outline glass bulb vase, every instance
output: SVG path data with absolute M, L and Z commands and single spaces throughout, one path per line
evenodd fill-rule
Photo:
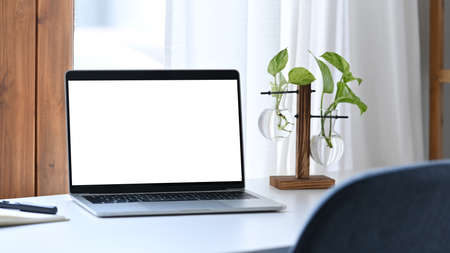
M 343 155 L 344 149 L 344 143 L 342 138 L 334 129 L 336 118 L 332 118 L 337 115 L 337 111 L 333 111 L 327 115 L 332 117 L 330 118 L 321 118 L 321 129 L 319 133 L 311 137 L 310 146 L 311 157 L 312 157 L 314 161 L 323 166 L 327 167 L 339 161 Z
M 294 116 L 286 109 L 282 109 L 270 108 L 264 110 L 261 114 L 258 121 L 259 130 L 264 137 L 272 141 L 279 141 L 289 137 L 289 136 L 293 130 L 294 126 Z
M 261 133 L 265 138 L 274 141 L 278 141 L 283 140 L 290 136 L 291 132 L 294 131 L 295 122 L 295 118 L 293 114 L 287 109 L 286 98 L 285 94 L 277 94 L 272 96 L 275 98 L 273 108 L 269 108 L 264 110 L 259 117 L 258 122 L 258 126 Z

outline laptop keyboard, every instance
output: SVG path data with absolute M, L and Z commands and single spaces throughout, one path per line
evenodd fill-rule
M 227 200 L 250 199 L 256 198 L 256 197 L 245 192 L 239 191 L 234 191 L 232 192 L 197 192 L 175 193 L 163 193 L 147 194 L 143 193 L 123 194 L 116 194 L 94 195 L 84 195 L 83 197 L 89 201 L 94 204 L 116 203 L 139 202 L 150 202 L 173 201 L 185 201 L 208 200 Z

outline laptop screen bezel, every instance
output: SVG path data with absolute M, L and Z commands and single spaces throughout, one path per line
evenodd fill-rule
M 146 192 L 194 191 L 213 190 L 237 189 L 245 187 L 244 167 L 244 146 L 243 141 L 241 97 L 239 74 L 237 70 L 71 70 L 66 72 L 65 77 L 65 95 L 66 115 L 67 137 L 67 148 L 69 176 L 69 193 L 123 193 Z M 241 181 L 209 182 L 185 183 L 160 183 L 138 184 L 77 185 L 72 185 L 72 170 L 70 136 L 69 89 L 69 81 L 104 81 L 107 80 L 237 80 L 239 124 L 239 131 L 241 171 Z M 220 94 L 210 94 L 214 96 Z

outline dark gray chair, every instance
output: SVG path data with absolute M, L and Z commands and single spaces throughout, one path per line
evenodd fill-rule
M 296 245 L 291 251 L 304 253 L 341 252 L 349 253 L 358 252 L 362 253 L 379 252 L 385 253 L 396 252 L 422 253 L 427 252 L 450 252 L 450 161 L 439 161 L 402 167 L 391 170 L 373 173 L 357 178 L 337 187 L 324 199 L 305 226 Z

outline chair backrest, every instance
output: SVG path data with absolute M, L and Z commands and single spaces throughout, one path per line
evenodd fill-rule
M 350 253 L 355 252 L 368 253 L 373 252 L 394 253 L 405 252 L 411 253 L 420 252 L 450 252 L 450 161 L 439 161 L 397 168 L 367 175 L 351 181 L 334 189 L 319 206 L 305 226 L 296 245 L 291 252 L 306 252 L 310 253 L 333 252 L 341 252 Z

